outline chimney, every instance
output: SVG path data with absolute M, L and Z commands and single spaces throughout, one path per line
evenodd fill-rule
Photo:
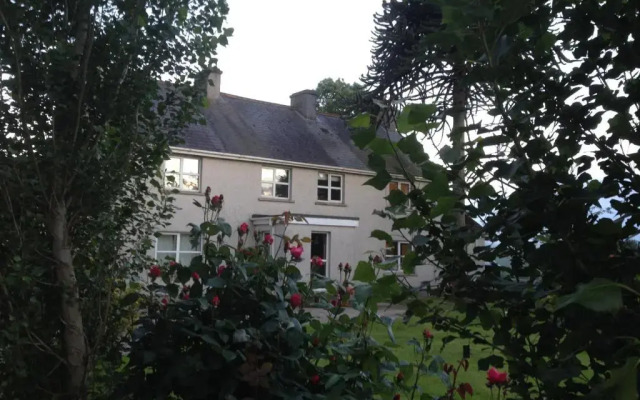
M 222 71 L 217 68 L 213 68 L 209 73 L 207 79 L 207 98 L 209 102 L 212 102 L 220 97 L 220 91 L 221 77 Z
M 290 96 L 291 102 L 291 108 L 295 110 L 302 115 L 305 119 L 315 120 L 317 115 L 316 109 L 317 95 L 316 91 L 312 90 L 305 90 L 295 93 Z

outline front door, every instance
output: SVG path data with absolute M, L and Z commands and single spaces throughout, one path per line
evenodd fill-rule
M 328 253 L 329 233 L 320 233 L 314 232 L 311 236 L 311 255 L 312 259 L 315 256 L 321 258 L 323 261 L 323 267 L 318 267 L 316 266 L 312 267 L 312 273 L 328 277 L 327 273 L 329 270 L 327 263 L 328 261 Z

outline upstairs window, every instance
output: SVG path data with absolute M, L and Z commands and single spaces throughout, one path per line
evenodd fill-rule
M 261 194 L 263 197 L 267 197 L 287 199 L 290 197 L 291 175 L 290 170 L 277 168 L 263 167 L 261 175 Z
M 389 192 L 393 191 L 394 190 L 398 190 L 402 191 L 405 195 L 409 193 L 410 189 L 410 184 L 406 182 L 391 181 L 389 184 Z
M 163 260 L 169 258 L 188 266 L 193 258 L 201 254 L 201 247 L 200 243 L 194 248 L 191 244 L 189 234 L 175 233 L 163 233 L 156 239 L 156 259 Z
M 317 198 L 319 201 L 338 202 L 343 202 L 343 178 L 341 175 L 325 173 L 320 172 L 318 175 Z
M 200 190 L 200 160 L 196 158 L 178 157 L 172 157 L 165 162 L 165 187 L 169 189 L 177 189 L 181 191 L 191 191 L 196 192 Z

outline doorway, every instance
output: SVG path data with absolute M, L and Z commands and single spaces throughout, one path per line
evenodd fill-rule
M 322 276 L 329 277 L 328 272 L 329 270 L 328 266 L 329 244 L 329 233 L 324 233 L 312 232 L 311 237 L 311 257 L 317 256 L 323 260 L 323 267 L 314 267 L 312 272 Z

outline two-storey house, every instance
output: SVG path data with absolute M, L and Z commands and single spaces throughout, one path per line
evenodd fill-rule
M 220 93 L 220 73 L 213 73 L 209 78 L 215 85 L 208 85 L 207 94 L 209 105 L 204 111 L 205 125 L 192 125 L 185 134 L 183 145 L 172 148 L 173 157 L 166 163 L 165 170 L 174 175 L 177 189 L 176 204 L 179 208 L 170 226 L 156 241 L 157 258 L 172 257 L 186 263 L 201 250 L 191 248 L 188 240 L 189 222 L 200 223 L 202 217 L 201 210 L 192 205 L 193 198 L 203 203 L 205 187 L 211 186 L 213 195 L 224 194 L 224 206 L 221 216 L 235 228 L 245 221 L 256 231 L 270 233 L 277 237 L 282 234 L 282 226 L 273 224 L 270 217 L 287 211 L 304 216 L 306 221 L 289 225 L 286 235 L 312 238 L 304 246 L 303 261 L 299 266 L 303 274 L 309 274 L 311 256 L 319 256 L 325 261 L 324 275 L 337 279 L 339 262 L 354 265 L 372 255 L 401 257 L 411 248 L 406 239 L 397 234 L 391 246 L 369 235 L 375 229 L 391 232 L 391 222 L 371 213 L 385 207 L 388 190 L 408 190 L 408 184 L 402 181 L 392 182 L 387 190 L 380 191 L 363 183 L 375 174 L 367 167 L 367 153 L 357 148 L 352 142 L 345 122 L 340 117 L 316 112 L 316 93 L 308 89 L 291 95 L 291 105 L 281 105 Z M 420 268 L 410 280 L 416 284 L 433 278 L 433 269 Z M 276 238 L 274 252 L 281 246 Z M 235 237 L 231 237 L 231 244 L 235 245 Z

